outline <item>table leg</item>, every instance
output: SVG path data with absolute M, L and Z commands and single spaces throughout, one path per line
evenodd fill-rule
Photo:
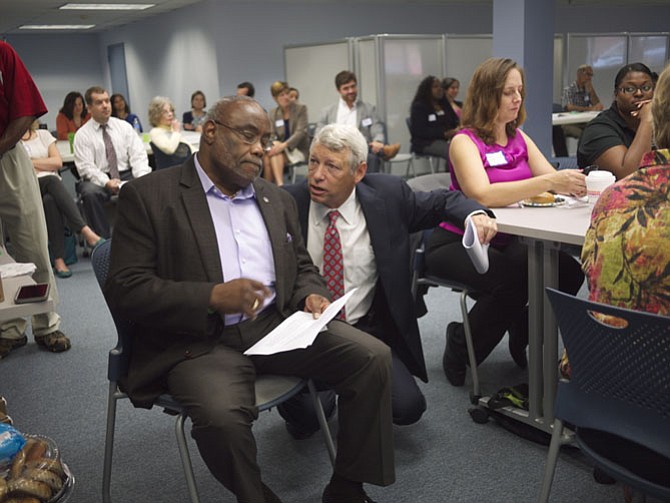
M 544 368 L 543 377 L 544 382 L 543 399 L 544 423 L 547 428 L 554 423 L 554 406 L 558 376 L 558 330 L 556 320 L 549 300 L 545 290 L 545 287 L 558 288 L 559 278 L 559 255 L 560 243 L 544 242 L 543 286 L 542 291 L 543 319 L 543 332 L 544 336 L 543 355 Z
M 543 319 L 544 315 L 542 299 L 544 295 L 543 286 L 543 262 L 544 258 L 542 242 L 529 239 L 526 243 L 528 247 L 528 288 L 529 310 L 529 416 L 534 421 L 538 421 L 541 427 L 542 415 L 543 367 L 542 349 L 543 345 Z

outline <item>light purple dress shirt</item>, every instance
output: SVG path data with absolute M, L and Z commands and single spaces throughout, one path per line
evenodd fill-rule
M 233 197 L 223 194 L 214 184 L 200 165 L 196 154 L 194 159 L 197 172 L 204 190 L 215 230 L 223 274 L 224 282 L 240 278 L 254 279 L 262 283 L 271 290 L 271 296 L 267 298 L 259 312 L 274 302 L 276 296 L 275 287 L 275 265 L 272 247 L 265 223 L 257 204 L 255 190 L 251 184 Z M 237 324 L 247 318 L 241 314 L 225 314 L 225 326 Z

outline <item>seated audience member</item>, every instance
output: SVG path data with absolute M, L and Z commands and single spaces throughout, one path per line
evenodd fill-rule
M 428 76 L 422 80 L 418 87 L 410 108 L 411 151 L 416 153 L 435 156 L 448 159 L 449 142 L 458 127 L 459 119 L 444 95 L 444 90 L 439 79 L 433 76 Z
M 349 124 L 357 127 L 368 141 L 369 151 L 367 162 L 368 172 L 380 172 L 382 160 L 389 160 L 396 156 L 400 148 L 400 144 L 385 145 L 384 127 L 373 105 L 364 102 L 358 99 L 357 82 L 356 74 L 347 70 L 337 73 L 335 80 L 335 86 L 341 98 L 335 103 L 323 110 L 317 125 L 317 131 L 325 125 L 334 123 L 343 124 Z
M 577 170 L 555 170 L 528 136 L 519 128 L 525 120 L 525 85 L 523 70 L 511 59 L 490 58 L 476 69 L 469 86 L 461 120 L 463 128 L 451 140 L 449 165 L 452 177 L 452 188 L 488 207 L 503 207 L 548 191 L 581 196 L 586 195 L 585 176 Z M 525 350 L 528 339 L 528 325 L 526 305 L 528 300 L 527 248 L 514 236 L 499 234 L 493 239 L 489 252 L 489 270 L 482 275 L 476 271 L 462 244 L 463 230 L 444 221 L 433 233 L 427 249 L 426 263 L 430 273 L 466 284 L 479 294 L 469 316 L 477 364 L 483 362 L 509 329 L 509 350 L 515 362 L 522 368 L 528 365 Z M 445 373 L 451 385 L 462 386 L 465 380 L 467 352 L 462 323 L 451 322 L 447 328 L 447 342 L 443 360 Z M 573 294 L 578 291 L 584 279 L 577 261 L 562 251 L 559 255 L 559 288 Z
M 271 126 L 271 131 L 274 140 L 271 148 L 266 154 L 264 161 L 264 177 L 279 186 L 283 185 L 284 169 L 287 164 L 292 164 L 306 160 L 309 147 L 309 137 L 307 133 L 307 127 L 308 119 L 306 106 L 298 103 L 292 102 L 289 97 L 289 88 L 286 82 L 277 81 L 271 85 L 271 93 L 278 106 L 269 112 L 269 118 Z
M 582 267 L 585 273 L 591 301 L 670 316 L 670 275 L 666 273 L 670 259 L 670 161 L 670 66 L 660 75 L 651 105 L 652 128 L 657 149 L 649 151 L 642 156 L 639 169 L 606 189 L 595 204 L 582 251 Z M 568 378 L 571 372 L 565 352 L 560 365 L 563 376 Z
M 137 124 L 139 132 L 143 132 L 143 128 L 140 119 L 136 114 L 132 113 L 127 102 L 122 94 L 115 93 L 111 95 L 112 111 L 112 117 L 115 117 L 124 120 L 130 124 L 135 128 L 136 123 Z
M 638 167 L 643 154 L 651 149 L 652 143 L 651 109 L 650 105 L 654 90 L 653 76 L 651 70 L 643 63 L 632 63 L 621 68 L 615 77 L 614 90 L 614 100 L 609 108 L 588 123 L 581 136 L 578 144 L 577 159 L 579 167 L 597 164 L 600 169 L 611 171 L 618 180 L 634 172 Z
M 598 200 L 593 210 L 591 224 L 587 232 L 582 252 L 582 266 L 587 278 L 591 300 L 603 303 L 670 316 L 670 275 L 666 273 L 670 259 L 670 154 L 670 66 L 660 75 L 651 106 L 652 120 L 656 150 L 651 150 L 644 154 L 638 170 L 607 188 Z
M 117 195 L 123 183 L 151 172 L 143 142 L 127 122 L 111 116 L 111 105 L 109 95 L 105 89 L 96 86 L 88 89 L 85 95 L 88 110 L 92 118 L 76 133 L 74 141 L 74 155 L 76 168 L 82 180 L 76 187 L 81 196 L 87 221 L 95 232 L 105 238 L 110 238 L 110 226 L 104 205 L 113 195 Z
M 562 95 L 562 106 L 565 111 L 570 112 L 600 111 L 604 108 L 593 86 L 592 79 L 594 74 L 591 66 L 585 64 L 578 67 L 576 76 L 576 80 L 564 89 Z M 585 127 L 585 124 L 569 124 L 562 127 L 565 135 L 571 137 L 579 139 Z
M 280 503 L 280 499 L 263 482 L 251 426 L 259 414 L 254 404 L 254 381 L 257 375 L 276 374 L 315 378 L 338 391 L 340 405 L 337 456 L 333 475 L 322 496 L 323 503 L 370 503 L 362 484 L 388 485 L 394 482 L 393 436 L 391 418 L 391 354 L 386 344 L 336 319 L 307 348 L 260 356 L 247 356 L 242 353 L 298 309 L 318 315 L 329 305 L 328 290 L 304 247 L 294 202 L 289 194 L 259 177 L 265 145 L 270 142 L 270 125 L 266 112 L 254 100 L 242 96 L 222 99 L 210 110 L 202 131 L 199 152 L 179 167 L 155 172 L 128 185 L 120 193 L 118 224 L 114 230 L 109 280 L 104 291 L 115 313 L 134 322 L 133 355 L 124 386 L 135 406 L 149 407 L 159 394 L 169 392 L 186 410 L 193 424 L 192 435 L 210 472 L 243 503 Z M 245 224 L 230 228 L 230 219 Z
M 290 87 L 289 90 L 289 97 L 292 102 L 296 102 L 299 101 L 299 93 L 298 89 L 294 88 L 295 87 Z
M 73 91 L 66 95 L 62 108 L 60 109 L 56 119 L 57 140 L 68 140 L 68 133 L 74 133 L 90 119 L 90 115 L 85 108 L 83 96 L 79 92 Z
M 49 242 L 54 264 L 54 273 L 61 278 L 69 278 L 72 274 L 64 261 L 65 251 L 65 224 L 69 227 L 71 231 L 80 233 L 92 248 L 102 240 L 84 221 L 73 199 L 63 184 L 58 172 L 62 165 L 62 159 L 56 145 L 56 140 L 47 130 L 39 129 L 39 121 L 35 120 L 21 139 L 24 146 L 31 160 L 38 179 L 45 215 Z
M 445 92 L 445 95 L 457 117 L 460 119 L 462 112 L 462 102 L 456 100 L 460 90 L 460 83 L 458 79 L 449 77 L 443 79 L 442 86 Z
M 159 149 L 164 153 L 168 155 L 174 154 L 182 139 L 181 129 L 181 125 L 174 115 L 174 106 L 169 98 L 161 96 L 156 96 L 150 101 L 148 112 L 150 123 L 153 126 L 149 133 L 151 141 L 155 147 Z
M 239 84 L 238 83 L 236 94 L 238 95 L 242 95 L 247 96 L 251 98 L 253 98 L 255 94 L 255 88 L 252 83 L 246 81 Z
M 418 422 L 426 408 L 426 401 L 413 376 L 427 382 L 427 373 L 411 290 L 410 264 L 410 234 L 436 226 L 445 218 L 461 229 L 468 215 L 475 222 L 482 242 L 488 242 L 496 232 L 495 221 L 486 214 L 486 209 L 476 202 L 466 198 L 458 191 L 441 190 L 414 193 L 400 177 L 384 174 L 366 174 L 367 142 L 358 129 L 350 125 L 332 124 L 320 129 L 311 144 L 307 180 L 301 184 L 284 187 L 296 198 L 303 237 L 312 260 L 325 277 L 334 299 L 356 286 L 357 290 L 344 307 L 344 318 L 348 323 L 384 341 L 392 349 L 392 400 L 393 422 L 399 425 L 408 425 Z M 297 438 L 304 438 L 319 428 L 310 396 L 300 395 L 277 408 L 287 421 L 288 430 Z M 332 244 L 330 236 L 334 232 L 339 235 L 342 254 L 341 276 L 333 276 L 331 264 L 324 256 Z M 334 410 L 335 394 L 331 391 L 320 393 L 328 411 Z
M 202 128 L 202 124 L 206 121 L 206 99 L 204 93 L 198 89 L 191 96 L 191 110 L 185 113 L 184 111 L 182 123 L 185 130 L 201 132 Z

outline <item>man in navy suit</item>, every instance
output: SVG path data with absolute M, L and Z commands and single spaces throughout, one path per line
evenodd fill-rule
M 410 233 L 436 226 L 445 219 L 463 227 L 467 217 L 472 218 L 478 230 L 480 241 L 487 242 L 496 234 L 496 225 L 491 212 L 458 191 L 438 190 L 430 192 L 413 192 L 401 178 L 384 174 L 366 174 L 367 142 L 357 128 L 342 124 L 331 124 L 318 131 L 311 146 L 307 182 L 285 188 L 296 198 L 302 233 L 312 260 L 323 274 L 323 256 L 324 236 L 331 211 L 338 210 L 336 225 L 340 235 L 344 266 L 344 290 L 357 289 L 344 307 L 346 322 L 386 342 L 392 349 L 392 406 L 394 423 L 403 425 L 415 423 L 425 411 L 426 402 L 413 376 L 427 382 L 427 374 L 411 291 L 410 265 Z M 290 433 L 297 438 L 306 437 L 319 428 L 308 396 L 299 396 L 279 407 Z M 334 393 L 327 391 L 321 394 L 327 410 L 334 410 Z

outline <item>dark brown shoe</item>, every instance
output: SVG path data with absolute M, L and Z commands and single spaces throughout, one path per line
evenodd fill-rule
M 36 343 L 41 346 L 52 352 L 63 352 L 69 350 L 71 347 L 71 343 L 68 337 L 64 333 L 59 330 L 43 335 L 35 336 Z

